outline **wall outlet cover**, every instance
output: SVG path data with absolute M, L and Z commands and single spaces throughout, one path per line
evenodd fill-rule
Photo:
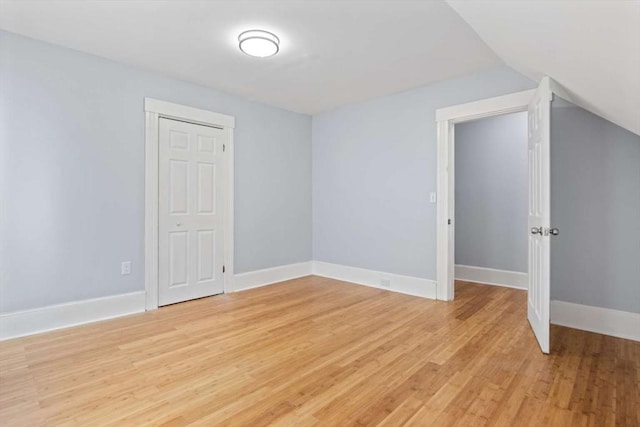
M 126 261 L 121 263 L 121 275 L 127 275 L 131 274 L 131 261 Z

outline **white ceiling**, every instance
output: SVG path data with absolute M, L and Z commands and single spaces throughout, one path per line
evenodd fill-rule
M 343 105 L 482 70 L 502 63 L 469 26 L 443 1 L 319 1 L 309 0 L 270 1 L 16 1 L 0 0 L 0 28 L 150 70 L 298 112 L 313 114 Z M 250 58 L 237 49 L 237 36 L 241 31 L 254 28 L 265 29 L 276 33 L 281 38 L 281 52 L 274 57 L 266 59 Z
M 482 38 L 506 63 L 523 74 L 537 81 L 546 73 L 566 89 L 579 105 L 640 135 L 640 1 L 603 0 L 581 1 L 554 1 L 526 0 L 515 1 L 489 0 L 476 1 L 450 0 L 449 4 L 471 25 Z

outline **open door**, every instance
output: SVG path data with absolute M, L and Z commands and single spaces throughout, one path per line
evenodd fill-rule
M 528 238 L 528 275 L 529 279 L 528 296 L 528 319 L 543 353 L 549 353 L 550 303 L 550 235 L 552 231 L 550 227 L 550 115 L 552 95 L 549 78 L 544 76 L 528 108 L 528 144 L 529 204 L 528 223 L 530 232 Z

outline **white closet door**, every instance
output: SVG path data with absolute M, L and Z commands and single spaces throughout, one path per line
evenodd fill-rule
M 224 292 L 223 275 L 224 223 L 223 192 L 224 187 L 223 178 L 223 145 L 227 143 L 225 130 L 162 118 L 159 121 L 159 306 L 217 294 Z
M 528 239 L 529 264 L 528 311 L 528 319 L 542 351 L 549 354 L 550 308 L 550 109 L 552 95 L 549 78 L 545 77 L 540 84 L 528 109 L 529 128 L 528 137 L 529 185 L 529 209 L 528 220 L 530 231 Z

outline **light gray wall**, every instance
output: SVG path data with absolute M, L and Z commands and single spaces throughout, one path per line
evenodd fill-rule
M 552 104 L 551 127 L 551 218 L 553 226 L 560 228 L 560 234 L 552 240 L 551 277 L 551 299 L 640 313 L 640 137 L 582 109 L 556 98 Z
M 527 113 L 523 112 L 456 124 L 455 129 L 455 263 L 464 265 L 527 273 L 528 268 L 527 244 L 528 232 L 528 182 Z
M 436 191 L 436 133 L 435 110 L 439 108 L 528 89 L 535 87 L 535 83 L 506 67 L 499 67 L 474 75 L 447 81 L 345 107 L 313 117 L 312 131 L 313 145 L 313 258 L 316 260 L 435 280 L 436 272 L 436 205 L 429 203 L 429 192 Z
M 79 52 L 0 32 L 0 196 L 2 212 L 0 231 L 0 313 L 71 301 L 143 290 L 144 188 L 144 126 L 143 97 L 151 97 L 235 116 L 235 269 L 237 273 L 311 260 L 311 118 L 147 72 Z M 120 261 L 132 260 L 132 275 L 120 276 Z

